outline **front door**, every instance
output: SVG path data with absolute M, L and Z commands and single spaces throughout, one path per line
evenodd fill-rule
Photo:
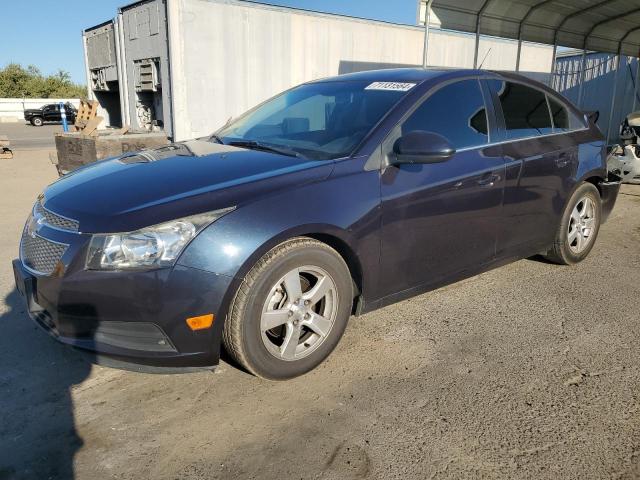
M 381 263 L 381 289 L 384 296 L 415 287 L 430 284 L 445 283 L 447 279 L 494 259 L 497 235 L 497 226 L 500 220 L 504 180 L 504 163 L 499 146 L 488 146 L 493 128 L 493 109 L 487 109 L 479 79 L 463 79 L 444 86 L 430 95 L 404 120 L 400 123 L 383 145 L 383 154 L 393 155 L 393 144 L 400 136 L 416 130 L 435 132 L 447 138 L 457 148 L 457 153 L 446 162 L 429 164 L 392 165 L 386 168 L 381 175 L 382 220 Z

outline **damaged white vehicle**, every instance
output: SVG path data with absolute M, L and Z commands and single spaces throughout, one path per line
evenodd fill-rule
M 640 111 L 628 115 L 620 128 L 620 134 L 621 144 L 613 149 L 608 158 L 607 163 L 608 171 L 620 177 L 623 183 L 631 183 L 640 184 L 640 147 L 639 143 L 640 131 Z

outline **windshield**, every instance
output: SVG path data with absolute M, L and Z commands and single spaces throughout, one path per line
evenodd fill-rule
M 332 159 L 348 156 L 378 121 L 416 84 L 362 81 L 343 81 L 305 84 L 278 95 L 219 130 L 213 138 L 224 143 L 248 147 L 274 147 L 288 150 L 305 157 L 316 159 Z

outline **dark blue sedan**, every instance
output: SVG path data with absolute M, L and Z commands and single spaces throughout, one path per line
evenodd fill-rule
M 338 344 L 350 315 L 358 315 L 524 257 L 541 253 L 554 262 L 569 265 L 582 261 L 592 249 L 600 227 L 614 206 L 620 184 L 607 178 L 604 137 L 590 119 L 551 89 L 516 75 L 467 70 L 451 71 L 400 69 L 352 74 L 304 84 L 266 101 L 206 139 L 189 141 L 96 163 L 68 175 L 48 187 L 38 199 L 21 236 L 20 259 L 13 261 L 17 287 L 26 299 L 31 316 L 60 342 L 124 362 L 166 367 L 210 367 L 218 364 L 222 343 L 236 362 L 257 376 L 283 380 L 306 373 L 322 362 Z

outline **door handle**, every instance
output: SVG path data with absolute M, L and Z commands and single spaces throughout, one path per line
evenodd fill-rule
M 570 158 L 568 154 L 566 153 L 561 153 L 556 159 L 555 161 L 558 168 L 562 168 L 567 166 L 570 162 Z
M 500 175 L 491 173 L 491 174 L 483 176 L 481 179 L 477 180 L 477 183 L 480 187 L 485 188 L 490 188 L 494 186 L 495 184 L 501 180 L 501 176 Z

